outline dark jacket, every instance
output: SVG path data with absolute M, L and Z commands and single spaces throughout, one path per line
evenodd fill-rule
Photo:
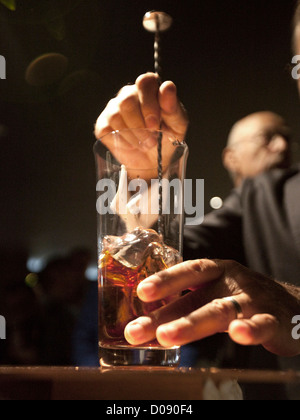
M 207 258 L 232 259 L 237 261 L 256 271 L 272 277 L 279 281 L 288 282 L 300 286 L 300 165 L 287 171 L 281 170 L 270 171 L 252 180 L 246 180 L 241 188 L 233 191 L 224 204 L 223 208 L 206 216 L 203 225 L 186 227 L 184 249 L 185 259 Z

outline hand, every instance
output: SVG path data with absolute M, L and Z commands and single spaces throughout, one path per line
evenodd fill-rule
M 112 99 L 99 117 L 95 127 L 95 135 L 99 139 L 113 131 L 126 129 L 141 128 L 147 128 L 153 130 L 160 130 L 167 131 L 174 135 L 180 142 L 184 139 L 188 126 L 188 120 L 187 113 L 177 97 L 177 89 L 173 82 L 168 81 L 159 86 L 157 74 L 152 73 L 148 73 L 139 77 L 134 85 L 124 87 L 120 91 L 116 98 Z M 114 144 L 106 144 L 106 138 L 103 139 L 103 143 L 108 147 L 118 160 L 127 167 L 130 159 L 131 166 L 133 160 L 136 162 L 135 169 L 142 169 L 146 167 L 156 167 L 157 163 L 157 150 L 151 142 L 151 137 L 141 146 L 138 139 L 133 136 L 124 138 L 122 143 L 122 147 L 114 148 Z
M 156 337 L 159 343 L 164 347 L 181 346 L 218 333 L 228 332 L 233 341 L 242 345 L 262 345 L 269 351 L 275 354 L 283 356 L 295 356 L 300 354 L 300 343 L 292 338 L 292 318 L 300 313 L 300 302 L 299 297 L 292 286 L 285 286 L 259 274 L 253 272 L 235 262 L 225 261 L 196 260 L 186 262 L 148 278 L 141 283 L 138 288 L 138 297 L 145 302 L 150 302 L 162 299 L 188 289 L 192 291 L 174 302 L 154 312 L 149 316 L 140 318 L 127 325 L 125 332 L 125 337 L 130 344 L 139 345 L 152 340 Z M 242 309 L 244 319 L 238 319 L 235 305 L 224 297 L 233 297 Z

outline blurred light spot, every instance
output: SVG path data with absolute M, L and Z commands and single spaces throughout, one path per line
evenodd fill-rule
M 25 279 L 25 283 L 28 287 L 33 288 L 38 284 L 39 280 L 39 278 L 37 274 L 35 273 L 31 273 L 27 275 Z
M 16 11 L 16 0 L 1 0 L 1 3 L 5 6 L 10 10 L 12 11 Z
M 39 273 L 44 269 L 46 265 L 46 261 L 45 258 L 41 257 L 30 257 L 27 261 L 27 269 L 32 273 Z
M 217 210 L 222 208 L 223 206 L 223 200 L 219 197 L 213 197 L 210 201 L 210 205 L 212 209 Z
M 97 281 L 98 279 L 98 269 L 97 265 L 92 265 L 88 267 L 85 273 L 86 278 L 90 281 Z
M 60 81 L 66 72 L 68 65 L 68 59 L 64 55 L 57 53 L 48 53 L 38 57 L 30 63 L 26 71 L 25 79 L 28 84 L 32 86 L 39 87 L 48 86 L 56 82 Z

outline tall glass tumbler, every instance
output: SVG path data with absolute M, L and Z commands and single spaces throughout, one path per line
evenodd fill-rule
M 187 145 L 169 133 L 144 129 L 129 129 L 110 133 L 98 140 L 94 147 L 96 161 L 97 179 L 98 254 L 99 282 L 99 357 L 101 366 L 177 366 L 180 360 L 180 348 L 163 348 L 156 340 L 139 346 L 132 346 L 125 340 L 124 329 L 128 323 L 141 316 L 145 316 L 178 297 L 171 297 L 162 301 L 148 304 L 140 301 L 137 295 L 137 287 L 141 281 L 153 274 L 182 262 L 183 229 L 184 221 L 184 183 L 188 151 Z

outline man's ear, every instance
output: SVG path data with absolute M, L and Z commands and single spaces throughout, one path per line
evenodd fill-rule
M 230 172 L 232 173 L 236 173 L 238 164 L 235 153 L 235 151 L 231 148 L 228 147 L 223 150 L 222 157 L 224 167 Z

